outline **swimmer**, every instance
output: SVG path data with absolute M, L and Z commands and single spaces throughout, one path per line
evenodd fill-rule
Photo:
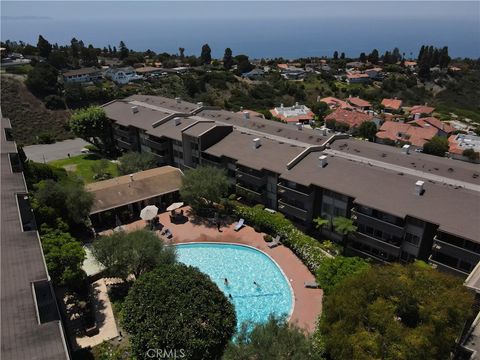
M 227 278 L 224 279 L 224 283 L 227 287 L 229 283 Z
M 229 299 L 233 299 L 231 294 L 229 294 Z
M 253 283 L 255 286 L 260 287 L 260 286 L 255 280 Z

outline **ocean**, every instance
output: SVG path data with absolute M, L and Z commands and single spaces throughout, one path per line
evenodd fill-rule
M 159 52 L 177 53 L 179 47 L 185 48 L 186 55 L 199 55 L 203 43 L 209 43 L 214 57 L 221 57 L 226 47 L 232 48 L 234 55 L 246 54 L 253 58 L 331 56 L 335 50 L 353 57 L 376 48 L 382 53 L 397 47 L 408 56 L 416 56 L 421 45 L 427 44 L 439 47 L 448 46 L 451 57 L 480 57 L 480 15 L 478 2 L 335 2 L 176 2 L 53 2 L 14 2 L 2 1 L 1 39 L 20 40 L 35 44 L 40 33 L 52 43 L 67 44 L 73 36 L 99 47 L 117 45 L 122 39 L 129 48 L 136 50 L 150 49 Z

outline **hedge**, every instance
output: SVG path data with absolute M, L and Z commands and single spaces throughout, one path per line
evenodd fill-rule
M 271 234 L 280 235 L 282 244 L 290 248 L 296 254 L 312 273 L 316 273 L 316 271 L 324 259 L 331 256 L 323 249 L 321 243 L 317 240 L 303 233 L 294 226 L 291 221 L 287 219 L 280 213 L 271 213 L 264 210 L 263 206 L 250 207 L 235 203 L 233 207 L 233 212 L 237 217 L 245 219 L 246 223 L 253 227 L 258 228 L 260 231 Z

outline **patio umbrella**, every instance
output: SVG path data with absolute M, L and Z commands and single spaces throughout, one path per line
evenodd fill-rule
M 172 211 L 177 209 L 183 206 L 184 204 L 184 202 L 177 202 L 172 204 L 165 210 L 168 211 Z
M 142 209 L 140 213 L 140 217 L 144 220 L 152 220 L 158 213 L 158 208 L 154 205 L 149 205 Z

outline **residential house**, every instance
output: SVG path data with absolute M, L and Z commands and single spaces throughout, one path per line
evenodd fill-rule
M 381 80 L 383 77 L 383 72 L 382 74 L 383 69 L 378 67 L 374 67 L 376 68 L 367 69 L 363 72 L 366 74 L 373 80 Z
M 371 79 L 369 75 L 365 73 L 353 72 L 349 72 L 346 76 L 346 82 L 351 84 L 358 83 L 367 83 L 371 81 Z
M 256 68 L 256 69 L 251 70 L 250 72 L 244 73 L 242 75 L 243 78 L 246 78 L 250 80 L 259 80 L 263 78 L 264 76 L 264 71 L 261 69 Z
M 243 115 L 245 120 L 247 120 L 251 118 L 249 117 L 254 117 L 265 118 L 264 114 L 249 109 L 245 109 L 241 108 L 241 110 L 237 112 L 237 114 L 241 114 Z
M 390 121 L 386 121 L 381 126 L 376 135 L 378 143 L 387 143 L 392 142 L 396 144 L 399 143 L 408 143 L 415 147 L 420 149 L 423 148 L 424 144 L 438 134 L 438 130 L 434 127 L 429 127 L 423 128 L 404 123 Z
M 149 77 L 154 77 L 160 75 L 164 72 L 163 69 L 157 67 L 147 66 L 142 66 L 144 67 L 139 67 L 135 69 L 135 71 L 137 74 L 146 78 Z
M 281 72 L 282 77 L 288 80 L 298 80 L 304 78 L 305 74 L 306 74 L 305 70 L 297 67 L 290 66 L 286 69 L 283 69 Z
M 457 135 L 452 135 L 448 138 L 449 144 L 449 151 L 450 157 L 455 159 L 477 163 L 480 163 L 480 157 L 479 159 L 480 151 L 480 136 L 464 134 L 455 134 Z M 470 149 L 479 154 L 475 157 L 468 157 L 462 154 L 466 149 Z
M 394 111 L 399 111 L 401 108 L 402 104 L 402 100 L 396 98 L 392 99 L 384 98 L 381 103 L 383 106 L 385 110 Z
M 358 97 L 349 97 L 347 100 L 348 103 L 356 109 L 362 111 L 366 111 L 371 110 L 372 106 L 373 105 L 369 102 Z
M 330 109 L 335 109 L 339 108 L 348 109 L 352 109 L 352 107 L 350 104 L 343 100 L 333 97 L 326 97 L 319 100 L 320 102 L 324 102 L 328 105 Z
M 352 61 L 354 62 L 350 62 L 346 63 L 346 67 L 348 68 L 359 69 L 365 66 L 366 64 L 362 62 L 356 61 Z
M 284 107 L 282 103 L 280 107 L 276 107 L 269 112 L 275 117 L 286 123 L 308 123 L 314 119 L 314 114 L 306 105 L 301 105 L 297 102 L 294 106 L 288 107 Z
M 434 127 L 438 130 L 437 136 L 441 136 L 446 137 L 450 135 L 454 130 L 454 128 L 449 124 L 438 119 L 434 117 L 426 117 L 424 118 L 420 118 L 416 120 L 410 121 L 409 124 L 423 128 Z
M 410 110 L 410 117 L 415 120 L 418 119 L 423 116 L 430 115 L 432 114 L 435 109 L 435 108 L 427 106 L 428 105 L 415 105 L 417 106 L 413 106 Z
M 417 62 L 415 61 L 404 61 L 404 66 L 409 69 L 411 70 L 415 70 L 417 66 Z
M 111 68 L 106 71 L 106 76 L 112 79 L 115 83 L 120 84 L 128 84 L 129 82 L 143 79 L 143 76 L 137 74 L 134 68 L 132 67 L 125 67 L 121 68 Z
M 326 122 L 333 120 L 338 123 L 342 123 L 348 125 L 351 131 L 352 131 L 359 126 L 364 122 L 371 121 L 375 121 L 372 115 L 362 112 L 354 110 L 350 110 L 339 108 L 338 107 L 335 111 L 325 117 Z
M 93 67 L 89 67 L 87 68 L 83 68 L 67 71 L 62 74 L 63 80 L 68 83 L 80 83 L 87 82 L 98 81 L 103 79 L 103 75 L 100 69 Z

